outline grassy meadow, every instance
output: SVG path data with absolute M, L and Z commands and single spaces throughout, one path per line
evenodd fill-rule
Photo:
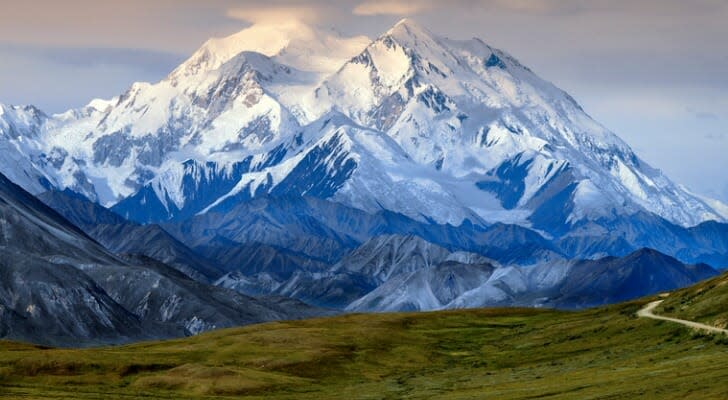
M 190 338 L 116 347 L 85 349 L 53 349 L 0 341 L 0 398 L 49 399 L 192 399 L 196 398 L 367 399 L 421 398 L 426 399 L 707 399 L 728 398 L 728 337 L 701 334 L 675 324 L 634 317 L 635 313 L 647 300 L 579 312 L 526 309 L 487 309 L 401 314 L 359 314 L 291 322 L 271 323 L 217 331 Z
M 701 282 L 696 285 L 676 291 L 669 295 L 655 311 L 659 314 L 699 322 L 723 328 L 728 328 L 728 272 L 714 278 Z

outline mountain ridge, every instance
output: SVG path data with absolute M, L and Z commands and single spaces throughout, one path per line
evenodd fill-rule
M 113 254 L 54 210 L 0 174 L 0 277 L 0 337 L 61 346 L 120 344 L 135 341 L 187 336 L 208 330 L 257 322 L 325 314 L 325 311 L 309 307 L 293 300 L 256 299 L 226 289 L 195 281 L 181 272 L 161 262 L 144 257 Z M 69 202 L 61 212 L 72 215 L 79 221 L 100 214 L 93 204 Z M 107 222 L 124 222 L 107 212 Z
M 126 209 L 142 208 L 150 202 L 158 204 L 151 215 L 137 222 L 157 222 L 201 212 L 238 190 L 248 190 L 248 197 L 281 192 L 307 194 L 306 186 L 328 181 L 333 182 L 317 195 L 372 212 L 384 208 L 416 219 L 459 224 L 476 216 L 485 222 L 514 222 L 560 235 L 578 221 L 591 221 L 616 213 L 652 212 L 685 227 L 710 219 L 726 221 L 721 209 L 687 192 L 638 158 L 622 140 L 591 119 L 569 95 L 542 79 L 505 52 L 493 48 L 479 40 L 453 40 L 440 37 L 410 20 L 403 20 L 365 46 L 363 38 L 338 38 L 307 27 L 299 37 L 291 36 L 289 27 L 251 27 L 225 39 L 211 40 L 158 84 L 133 84 L 126 93 L 110 101 L 94 101 L 87 107 L 50 117 L 32 109 L 14 109 L 16 116 L 6 118 L 1 144 L 10 148 L 25 165 L 0 165 L 0 169 L 35 193 L 50 188 L 71 189 L 107 206 L 124 202 Z M 306 81 L 294 61 L 299 53 L 313 56 L 340 44 L 342 65 Z M 194 187 L 200 172 L 186 170 L 190 162 L 213 178 L 209 183 L 223 187 L 217 197 L 185 210 L 190 190 L 199 193 L 204 189 Z M 275 29 L 280 40 L 264 50 L 251 41 L 255 32 Z M 333 147 L 340 151 L 340 165 L 315 153 Z M 314 170 L 314 175 L 292 177 L 298 186 L 289 186 L 285 178 L 297 169 Z M 560 213 L 546 220 L 557 203 L 565 207 Z M 293 102 L 280 96 L 293 93 L 304 100 Z M 387 194 L 399 187 L 399 203 Z M 332 174 L 332 169 L 350 169 L 346 174 Z M 325 117 L 333 112 L 345 118 Z M 28 139 L 19 147 L 18 137 Z

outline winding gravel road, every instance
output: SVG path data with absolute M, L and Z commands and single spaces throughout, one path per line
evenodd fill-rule
M 649 303 L 643 308 L 636 313 L 638 317 L 650 318 L 652 319 L 668 321 L 680 324 L 688 327 L 702 330 L 714 333 L 722 333 L 728 335 L 728 329 L 724 329 L 696 322 L 674 318 L 657 315 L 652 312 L 657 306 L 663 302 L 663 300 L 658 300 Z

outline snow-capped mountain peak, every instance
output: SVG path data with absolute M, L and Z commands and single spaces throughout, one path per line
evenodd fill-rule
M 348 38 L 297 22 L 278 25 L 260 22 L 225 38 L 209 40 L 185 62 L 159 83 L 134 83 L 126 93 L 110 101 L 94 100 L 86 107 L 48 118 L 38 111 L 0 108 L 1 146 L 14 162 L 0 165 L 0 170 L 35 193 L 49 187 L 70 188 L 142 222 L 182 218 L 260 195 L 314 195 L 372 212 L 384 209 L 401 213 L 418 220 L 459 225 L 465 220 L 518 223 L 557 235 L 578 222 L 646 211 L 686 226 L 710 219 L 724 220 L 717 204 L 695 197 L 638 158 L 624 141 L 592 119 L 568 94 L 541 78 L 510 55 L 479 40 L 453 40 L 442 37 L 406 18 L 372 41 L 363 37 Z
M 381 37 L 391 37 L 403 42 L 404 43 L 414 44 L 420 41 L 433 41 L 435 35 L 429 30 L 410 18 L 403 18 L 397 22 L 394 26 L 384 33 Z
M 323 74 L 331 72 L 347 59 L 358 52 L 369 43 L 369 39 L 363 36 L 351 37 L 343 37 L 333 32 L 327 32 L 295 20 L 280 23 L 257 23 L 243 30 L 226 37 L 210 39 L 170 75 L 171 79 L 179 79 L 216 69 L 243 52 L 254 52 L 273 58 L 278 62 L 300 70 Z

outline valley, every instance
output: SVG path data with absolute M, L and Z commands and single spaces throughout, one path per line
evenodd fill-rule
M 465 399 L 474 398 L 525 399 L 535 398 L 556 399 L 614 398 L 675 399 L 721 398 L 725 395 L 728 357 L 728 336 L 706 334 L 669 322 L 636 317 L 636 313 L 653 299 L 648 299 L 578 312 L 512 308 L 463 310 L 420 313 L 357 314 L 293 322 L 278 322 L 212 332 L 186 339 L 143 343 L 118 347 L 81 350 L 48 349 L 8 342 L 0 343 L 0 392 L 9 397 L 64 399 L 122 398 L 197 399 L 252 398 L 312 399 L 349 397 L 354 399 L 381 398 Z

